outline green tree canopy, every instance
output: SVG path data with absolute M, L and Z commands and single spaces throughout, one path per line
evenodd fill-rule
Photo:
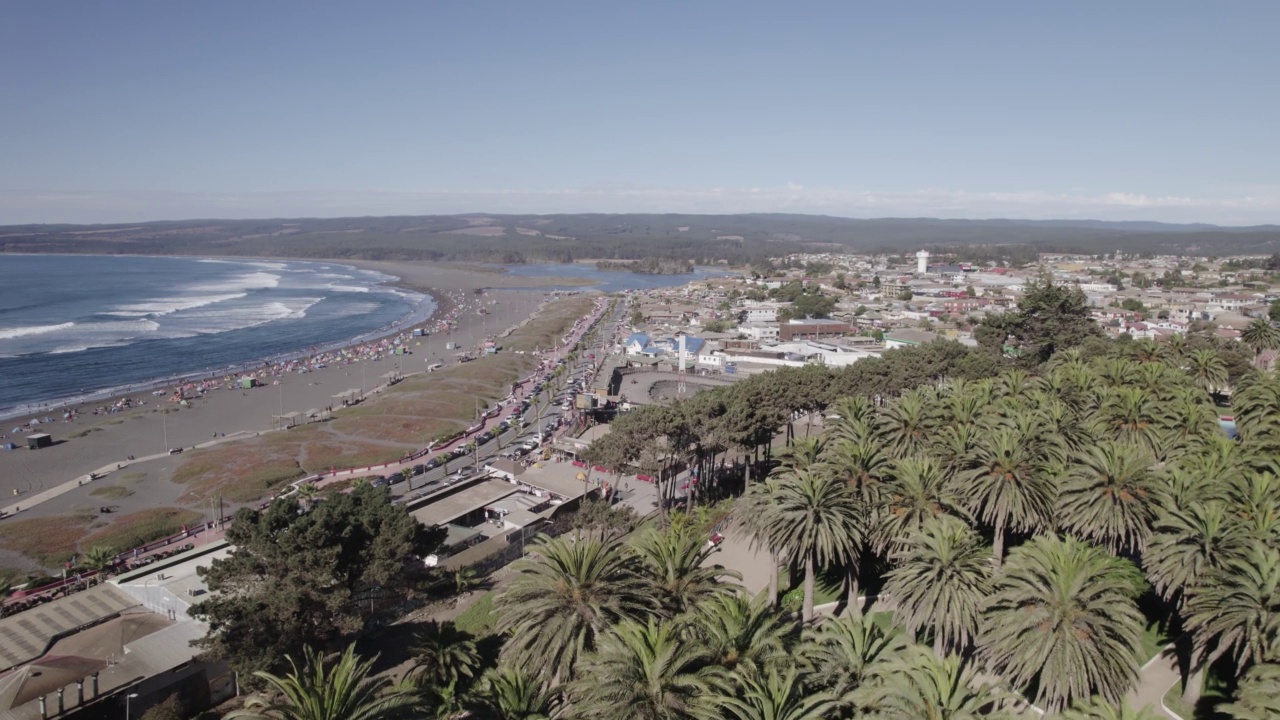
M 988 316 L 975 330 L 975 336 L 983 345 L 999 350 L 1008 344 L 1025 363 L 1037 365 L 1046 361 L 1058 350 L 1078 346 L 1088 338 L 1100 336 L 1102 332 L 1090 317 L 1087 298 L 1078 287 L 1057 284 L 1047 278 L 1029 283 L 1016 311 Z
M 393 505 L 385 489 L 365 486 L 346 494 L 335 494 L 303 514 L 293 498 L 277 500 L 261 513 L 246 508 L 237 513 L 226 535 L 235 550 L 228 556 L 199 571 L 212 591 L 211 597 L 193 607 L 192 614 L 209 624 L 210 632 L 201 644 L 215 655 L 243 671 L 276 669 L 287 655 L 299 656 L 305 646 L 328 647 L 361 633 L 368 619 L 368 608 L 357 602 L 361 593 L 398 587 L 404 575 L 404 561 L 411 556 L 429 554 L 439 543 L 444 533 L 427 531 L 401 507 Z

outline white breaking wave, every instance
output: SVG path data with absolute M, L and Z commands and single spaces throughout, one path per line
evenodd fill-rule
M 310 298 L 302 297 L 223 309 L 210 309 L 183 314 L 176 329 L 191 334 L 217 334 L 254 327 L 275 321 L 304 318 L 309 309 L 324 298 Z
M 352 292 L 365 293 L 369 292 L 369 287 L 342 285 L 335 283 L 329 283 L 325 288 L 341 292 Z
M 103 313 L 110 316 L 127 317 L 161 316 L 245 297 L 248 293 L 229 293 L 231 294 L 186 297 L 182 298 L 160 298 L 148 302 L 118 306 L 115 310 Z
M 75 326 L 75 322 L 67 322 L 55 325 L 31 326 L 4 329 L 0 329 L 0 339 L 13 339 L 36 335 L 40 335 L 67 329 Z
M 78 324 L 69 323 L 50 337 L 51 341 L 63 343 L 46 352 L 57 354 L 77 352 L 93 348 L 124 346 L 145 335 L 155 335 L 161 325 L 153 320 L 137 319 L 139 320 L 95 322 Z
M 215 293 L 222 293 L 243 292 L 256 289 L 274 288 L 278 286 L 282 276 L 265 272 L 251 272 L 224 281 L 194 286 L 188 289 L 196 292 Z
M 286 263 L 272 262 L 250 262 L 245 264 L 255 267 L 278 271 L 288 269 L 288 265 Z

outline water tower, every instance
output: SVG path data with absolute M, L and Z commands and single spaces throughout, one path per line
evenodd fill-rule
M 917 265 L 917 273 L 924 274 L 928 272 L 928 260 L 930 256 L 929 252 L 925 250 L 921 250 L 916 253 Z

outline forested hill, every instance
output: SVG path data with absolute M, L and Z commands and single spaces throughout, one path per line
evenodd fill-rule
M 117 225 L 46 225 L 0 226 L 0 252 L 190 255 L 242 255 L 320 258 L 458 260 L 514 263 L 584 259 L 674 258 L 703 263 L 725 261 L 736 264 L 796 252 L 839 251 L 896 251 L 978 244 L 1047 252 L 1097 252 L 1124 251 L 1208 255 L 1269 254 L 1280 251 L 1280 226 L 1227 228 L 1205 225 L 1071 221 L 897 219 L 854 219 L 826 216 L 774 214 L 710 215 L 641 214 L 573 214 L 567 215 L 453 215 L 307 219 L 166 221 Z

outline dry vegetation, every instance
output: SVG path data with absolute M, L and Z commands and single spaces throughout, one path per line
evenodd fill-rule
M 116 485 L 109 485 L 95 488 L 89 492 L 90 496 L 108 499 L 119 499 L 133 495 L 134 491 L 130 489 Z
M 181 531 L 182 527 L 195 525 L 203 520 L 203 515 L 196 511 L 170 507 L 162 507 L 143 510 L 118 517 L 106 528 L 80 539 L 81 550 L 97 546 L 107 546 L 119 551 L 140 546 L 152 541 L 173 535 Z
M 255 439 L 225 444 L 197 451 L 185 457 L 173 474 L 173 482 L 188 486 L 182 501 L 199 502 L 220 493 L 228 502 L 243 503 L 256 501 L 289 482 L 305 475 L 298 461 L 298 449 L 296 444 L 278 444 Z
M 96 516 L 90 512 L 71 516 L 59 516 L 6 521 L 0 528 L 0 543 L 7 549 L 27 555 L 48 567 L 60 565 L 70 559 L 77 549 L 78 542 L 88 531 Z
M 560 339 L 593 306 L 590 297 L 575 297 L 548 304 L 538 317 L 503 340 L 504 352 L 433 373 L 417 375 L 389 389 L 366 403 L 337 412 L 334 420 L 197 451 L 185 456 L 173 475 L 173 481 L 188 488 L 181 501 L 195 504 L 219 493 L 230 503 L 257 502 L 307 473 L 347 467 L 374 465 L 397 460 L 433 439 L 461 430 L 474 422 L 477 397 L 483 406 L 507 394 L 510 384 L 534 365 L 532 356 L 512 354 L 513 349 L 547 348 Z

